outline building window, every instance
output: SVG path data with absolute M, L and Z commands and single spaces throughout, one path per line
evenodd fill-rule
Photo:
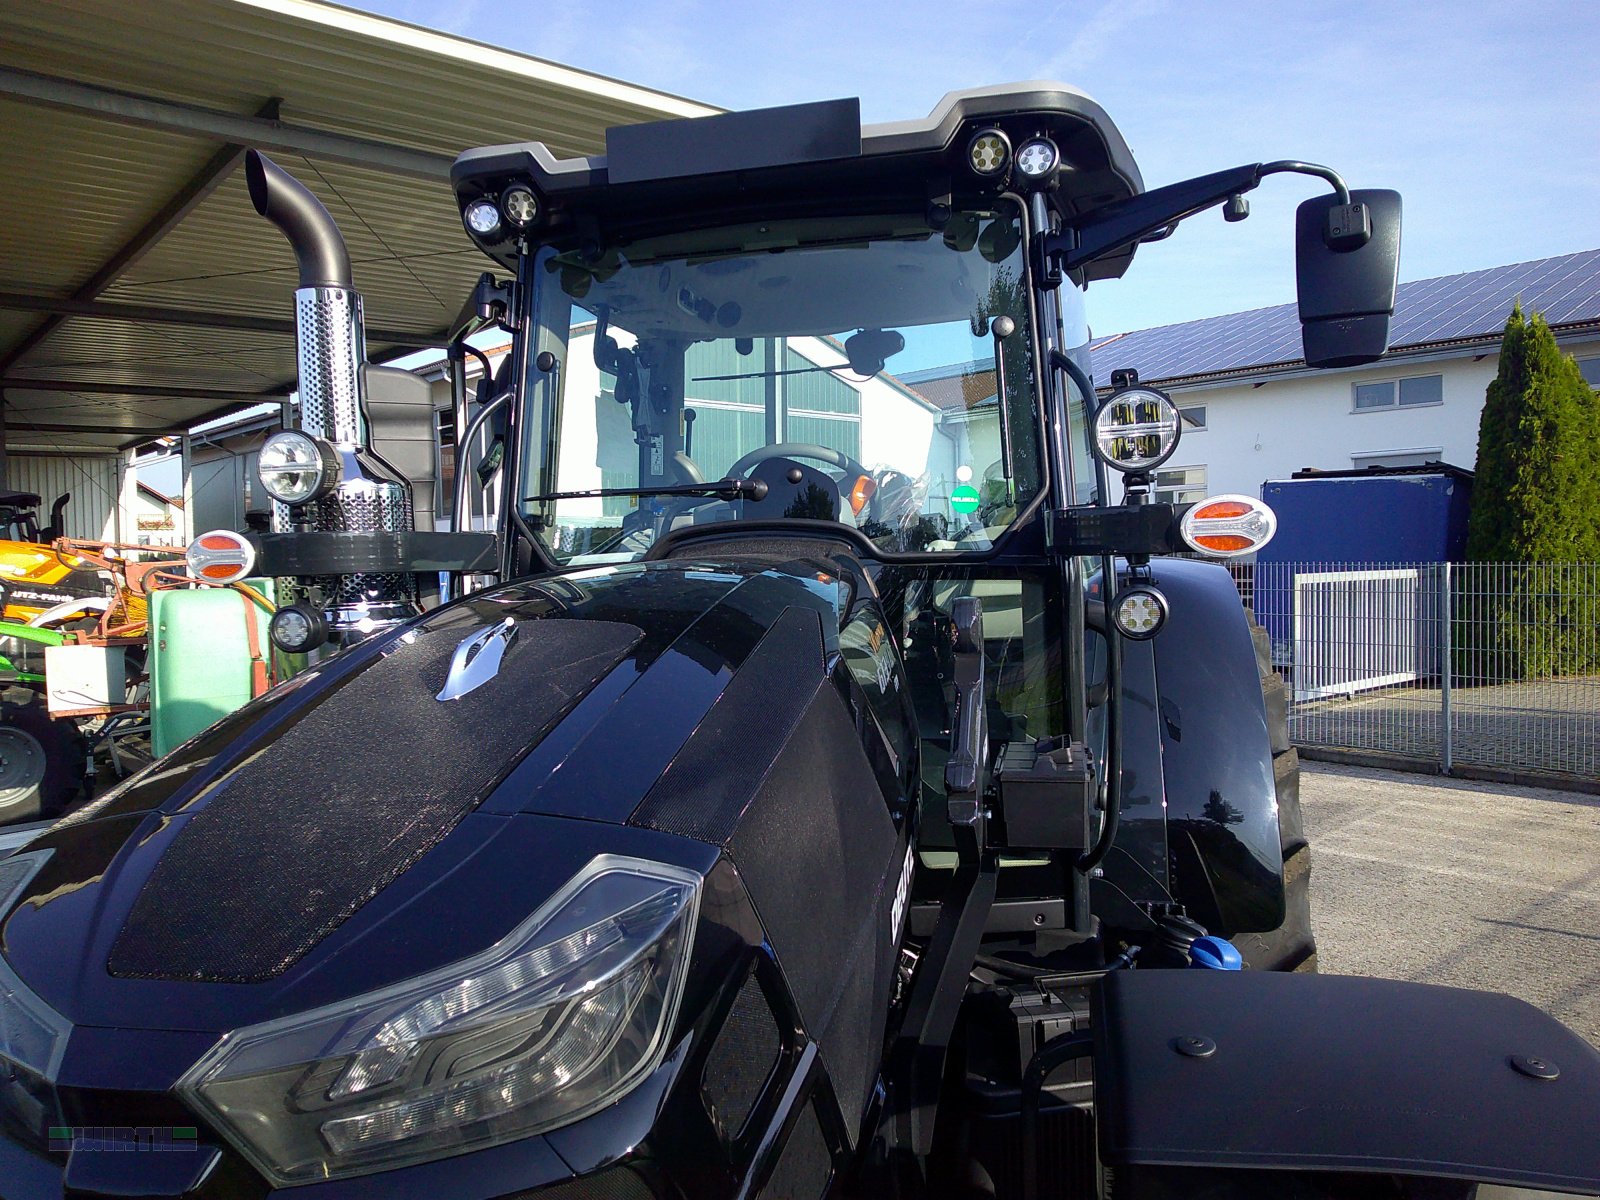
M 1363 469 L 1371 467 L 1411 467 L 1440 462 L 1443 448 L 1431 448 L 1398 450 L 1367 453 L 1352 455 L 1352 466 L 1356 469 Z
M 1154 486 L 1152 500 L 1157 503 L 1188 504 L 1204 499 L 1206 492 L 1207 468 L 1202 466 L 1159 468 L 1154 474 Z
M 1359 412 L 1377 409 L 1434 405 L 1443 404 L 1442 375 L 1435 374 L 1368 383 L 1358 383 L 1353 386 L 1354 410 Z
M 1577 359 L 1577 364 L 1583 377 L 1591 388 L 1600 389 L 1600 357 Z
M 1206 418 L 1206 405 L 1180 407 L 1179 412 L 1183 426 L 1186 431 L 1190 429 L 1203 430 L 1207 427 Z

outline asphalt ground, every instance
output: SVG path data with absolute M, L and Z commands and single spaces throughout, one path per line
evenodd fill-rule
M 1440 778 L 1320 763 L 1303 763 L 1302 804 L 1312 855 L 1312 914 L 1322 972 L 1367 975 L 1507 992 L 1543 1008 L 1600 1047 L 1600 797 L 1569 792 Z

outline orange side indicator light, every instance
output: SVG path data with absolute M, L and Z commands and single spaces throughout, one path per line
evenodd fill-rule
M 1201 502 L 1194 514 L 1197 520 L 1206 520 L 1243 517 L 1253 510 L 1251 506 L 1245 503 L 1226 499 Z
M 255 567 L 255 548 L 243 535 L 230 531 L 220 530 L 202 534 L 189 545 L 185 553 L 186 564 L 192 577 L 211 583 L 230 584 L 247 578 Z
M 1205 499 L 1189 510 L 1180 523 L 1180 533 L 1184 542 L 1199 553 L 1222 557 L 1234 557 L 1257 550 L 1266 545 L 1276 533 L 1276 516 L 1267 505 L 1250 497 L 1239 495 L 1225 495 Z
M 877 490 L 877 486 L 874 480 L 865 474 L 857 477 L 849 496 L 849 503 L 854 514 L 858 516 Z

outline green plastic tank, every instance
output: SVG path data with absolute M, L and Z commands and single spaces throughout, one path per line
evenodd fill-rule
M 252 662 L 247 621 L 254 623 L 259 653 L 270 660 L 272 650 L 268 636 L 269 612 L 243 593 L 230 588 L 159 590 L 151 595 L 147 664 L 150 684 L 152 749 L 158 758 L 252 699 Z M 272 580 L 257 579 L 246 582 L 270 600 L 273 596 Z

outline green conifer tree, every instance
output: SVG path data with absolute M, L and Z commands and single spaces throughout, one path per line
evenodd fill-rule
M 1463 580 L 1464 594 L 1480 598 L 1459 614 L 1469 626 L 1458 644 L 1470 649 L 1468 673 L 1480 679 L 1527 678 L 1595 670 L 1596 664 L 1594 569 L 1559 565 L 1600 563 L 1600 397 L 1588 386 L 1571 356 L 1562 353 L 1542 315 L 1524 317 L 1519 304 L 1513 310 L 1505 328 L 1496 379 L 1489 385 L 1481 418 L 1467 557 L 1474 563 L 1539 565 L 1471 570 Z

